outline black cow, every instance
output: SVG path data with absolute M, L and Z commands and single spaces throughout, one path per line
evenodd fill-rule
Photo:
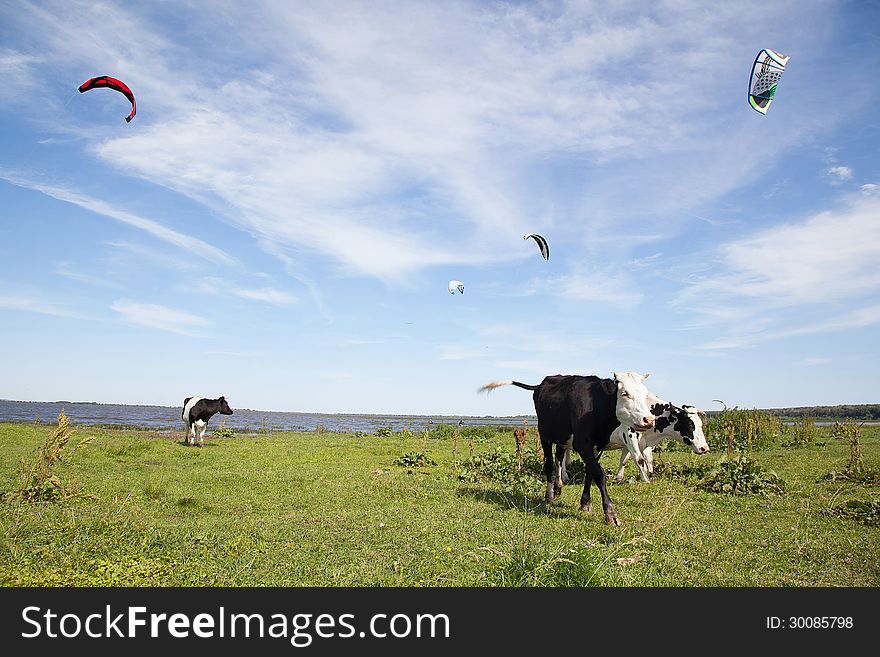
M 514 381 L 496 381 L 482 387 L 479 391 L 489 391 L 500 386 L 510 384 L 532 391 L 538 422 L 538 429 L 544 454 L 544 466 L 547 483 L 545 501 L 549 503 L 561 493 L 563 482 L 554 463 L 553 446 L 559 446 L 563 451 L 568 444 L 580 455 L 586 466 L 585 484 L 580 503 L 580 510 L 591 511 L 590 494 L 591 481 L 595 481 L 600 491 L 606 522 L 616 525 L 621 524 L 606 488 L 604 471 L 597 458 L 608 444 L 612 431 L 621 424 L 639 431 L 649 430 L 655 421 L 648 402 L 649 393 L 642 382 L 648 376 L 630 372 L 614 373 L 613 379 L 590 376 L 563 375 L 547 376 L 539 385 L 529 385 Z
M 182 418 L 186 424 L 186 434 L 183 442 L 192 446 L 196 445 L 196 428 L 199 428 L 198 446 L 202 447 L 204 435 L 208 421 L 214 414 L 232 415 L 233 411 L 228 404 L 223 395 L 217 399 L 207 399 L 200 397 L 189 397 L 184 400 L 184 407 L 182 413 Z

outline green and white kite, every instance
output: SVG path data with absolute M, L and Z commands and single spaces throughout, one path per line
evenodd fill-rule
M 752 108 L 762 114 L 766 114 L 775 96 L 778 83 L 790 58 L 780 53 L 767 49 L 762 49 L 758 54 L 753 65 L 750 80 L 748 100 Z

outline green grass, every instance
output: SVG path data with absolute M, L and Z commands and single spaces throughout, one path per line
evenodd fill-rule
M 488 477 L 461 478 L 462 462 L 469 458 L 467 440 L 458 439 L 458 464 L 453 462 L 451 438 L 424 440 L 424 436 L 279 433 L 208 439 L 203 449 L 183 447 L 178 434 L 79 427 L 75 436 L 94 439 L 57 470 L 61 480 L 82 495 L 56 503 L 0 503 L 0 584 L 7 586 L 842 586 L 880 586 L 880 527 L 851 513 L 828 513 L 827 508 L 865 509 L 878 498 L 878 488 L 864 483 L 821 477 L 846 466 L 850 446 L 821 430 L 817 444 L 755 451 L 750 457 L 786 481 L 782 495 L 733 497 L 700 490 L 688 481 L 658 476 L 649 484 L 637 483 L 632 469 L 628 483 L 610 486 L 623 526 L 605 525 L 597 490 L 593 487 L 593 513 L 578 512 L 581 484 L 567 486 L 560 501 L 543 504 L 543 483 L 534 479 L 519 487 Z M 18 485 L 19 459 L 31 460 L 54 428 L 27 424 L 0 424 L 0 491 L 13 491 Z M 880 427 L 863 427 L 860 441 L 866 467 L 880 468 Z M 496 448 L 516 454 L 512 431 L 482 436 L 473 449 L 476 457 Z M 670 450 L 656 456 L 666 464 L 684 466 L 705 458 L 715 462 L 725 451 L 724 445 L 712 445 L 714 452 L 702 457 Z M 401 456 L 426 449 L 436 465 L 416 466 Z M 601 458 L 607 470 L 616 471 L 618 452 Z

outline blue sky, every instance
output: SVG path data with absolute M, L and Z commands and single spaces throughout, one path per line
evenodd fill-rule
M 714 398 L 740 408 L 876 402 L 880 329 L 880 84 L 880 7 L 876 2 L 399 2 L 349 3 L 227 2 L 0 2 L 0 398 L 178 405 L 187 395 L 227 396 L 233 408 L 322 412 L 476 415 L 514 415 L 533 412 L 529 392 L 507 388 L 479 396 L 476 388 L 496 378 L 536 383 L 549 373 L 651 372 L 648 387 L 663 398 L 715 409 Z M 766 46 L 792 57 L 767 116 L 750 109 L 746 96 L 752 60 Z M 97 74 L 124 79 L 138 98 L 138 115 L 126 125 L 129 103 L 106 88 L 78 94 L 78 84 Z M 551 258 L 545 262 L 526 232 L 547 237 Z M 450 278 L 466 283 L 463 296 L 446 291 Z

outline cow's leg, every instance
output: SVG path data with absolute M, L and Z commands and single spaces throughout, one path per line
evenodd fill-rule
M 622 449 L 620 459 L 619 465 L 619 469 L 616 476 L 616 481 L 619 483 L 624 481 L 625 465 L 628 460 L 630 455 L 628 449 Z
M 643 451 L 646 462 L 648 473 L 652 475 L 654 471 L 653 450 L 653 446 L 647 446 Z
M 554 475 L 554 488 L 555 496 L 557 497 L 562 494 L 563 486 L 568 482 L 568 478 L 565 461 L 566 447 L 563 445 L 556 445 L 554 466 L 555 470 Z
M 604 513 L 607 523 L 615 525 L 621 525 L 615 509 L 607 490 L 604 471 L 592 446 L 588 444 L 578 452 L 584 461 L 586 466 L 587 478 L 581 502 L 581 511 L 591 511 L 589 488 L 591 481 L 595 481 L 601 495 Z
M 198 422 L 199 426 L 198 447 L 204 447 L 204 436 L 207 426 L 207 422 L 202 421 Z
M 642 481 L 649 482 L 645 457 L 643 455 L 639 444 L 640 434 L 632 429 L 627 429 L 624 435 L 624 439 L 628 452 L 632 457 L 638 468 Z
M 553 443 L 547 440 L 542 437 L 541 442 L 544 458 L 544 468 L 546 480 L 545 502 L 549 503 L 553 501 L 555 497 L 554 491 L 555 491 L 554 479 L 556 474 L 556 469 L 554 461 L 553 447 Z
M 185 441 L 187 445 L 191 446 L 195 444 L 195 433 L 196 429 L 194 424 L 188 424 L 188 428 L 187 435 Z

